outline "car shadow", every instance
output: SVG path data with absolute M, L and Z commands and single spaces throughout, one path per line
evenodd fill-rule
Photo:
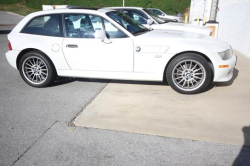
M 53 83 L 53 84 L 49 86 L 51 87 L 58 86 L 71 83 L 76 81 L 76 78 L 68 77 L 57 77 L 57 78 Z
M 144 81 L 139 81 L 123 80 L 118 80 L 104 79 L 100 79 L 84 78 L 79 78 L 63 77 L 58 77 L 51 86 L 51 87 L 56 86 L 58 86 L 70 83 L 77 81 L 81 82 L 85 82 L 100 83 L 109 83 L 126 84 L 132 84 L 149 85 L 155 85 L 168 86 L 168 83 L 166 82 L 160 82 Z
M 249 166 L 250 164 L 250 126 L 246 126 L 242 128 L 242 130 L 244 138 L 244 143 L 241 149 L 241 150 L 235 160 L 233 164 L 231 165 L 234 166 Z
M 224 87 L 231 86 L 234 82 L 238 76 L 239 74 L 239 70 L 235 68 L 234 68 L 233 72 L 233 76 L 231 80 L 227 82 L 213 82 L 210 84 L 205 92 L 208 91 L 209 91 L 215 87 Z

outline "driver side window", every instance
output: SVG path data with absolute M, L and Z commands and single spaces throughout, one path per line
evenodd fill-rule
M 133 12 L 132 12 L 134 20 L 135 20 L 140 24 L 147 24 L 147 20 L 143 17 Z
M 104 19 L 104 25 L 106 33 L 108 38 L 124 38 L 128 37 L 127 35 L 117 28 L 111 23 L 108 21 Z
M 113 24 L 106 20 L 98 16 L 85 14 L 65 14 L 64 17 L 64 22 L 66 37 L 71 38 L 95 38 L 95 32 L 98 30 L 102 30 L 106 31 L 107 37 L 110 38 L 124 38 L 128 37 L 127 35 L 113 25 Z
M 102 21 L 102 20 L 100 17 L 86 14 L 65 14 L 64 17 L 64 22 L 66 37 L 73 38 L 95 38 L 94 35 L 96 30 L 103 30 Z
M 157 10 L 153 10 L 153 13 L 159 16 L 163 15 L 162 14 L 161 12 Z
M 148 17 L 140 11 L 134 10 L 123 10 L 123 12 L 135 21 L 140 24 L 147 24 L 147 21 Z

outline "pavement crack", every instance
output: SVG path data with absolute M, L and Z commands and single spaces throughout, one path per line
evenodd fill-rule
M 68 124 L 68 126 L 73 127 L 75 126 L 74 122 L 76 118 L 80 115 L 87 106 L 91 104 L 96 97 L 103 91 L 110 82 L 108 83 L 96 94 L 85 104 L 81 110 Z
M 44 135 L 59 121 L 55 121 L 52 125 L 48 126 L 50 127 L 46 129 L 33 143 L 34 144 L 30 144 L 32 145 L 30 146 L 19 156 L 17 160 L 15 160 L 13 164 L 11 166 L 15 165 L 20 159 L 21 158 L 25 155 L 23 154 L 27 154 L 25 153 L 27 152 L 32 148 L 35 143 L 36 145 L 36 141 L 37 143 L 39 139 L 43 137 L 43 135 Z

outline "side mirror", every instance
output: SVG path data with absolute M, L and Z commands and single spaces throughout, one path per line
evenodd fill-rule
M 165 16 L 165 14 L 162 14 L 162 16 Z
M 113 42 L 109 40 L 106 35 L 105 31 L 101 30 L 96 30 L 95 35 L 95 39 L 102 39 L 102 42 L 107 43 L 105 44 L 109 44 Z
M 104 39 L 106 36 L 105 32 L 102 30 L 96 30 L 95 34 L 94 34 L 96 39 Z
M 148 25 L 152 25 L 154 23 L 153 19 L 148 19 L 147 22 Z

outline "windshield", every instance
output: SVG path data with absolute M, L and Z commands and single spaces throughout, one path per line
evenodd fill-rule
M 138 35 L 146 32 L 150 30 L 149 29 L 140 24 L 139 24 L 126 15 L 118 11 L 113 11 L 111 12 L 107 12 L 106 15 L 115 21 L 122 26 L 131 33 L 135 35 Z
M 170 22 L 168 21 L 170 20 L 165 20 L 159 17 L 155 14 L 149 10 L 147 9 L 143 9 L 143 11 L 144 11 L 152 17 L 157 23 L 162 24 Z
M 155 9 L 151 9 L 153 10 L 149 10 L 151 11 L 155 14 L 159 16 L 162 15 L 164 15 L 164 13 L 163 13 L 159 10 Z

